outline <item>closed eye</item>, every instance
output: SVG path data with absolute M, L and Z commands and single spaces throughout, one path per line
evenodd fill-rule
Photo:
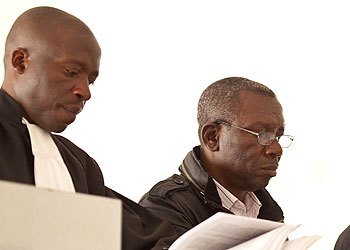
M 94 85 L 94 84 L 96 80 L 96 78 L 95 77 L 91 77 L 89 80 L 89 85 Z
M 66 72 L 69 76 L 74 77 L 80 72 L 76 69 L 74 69 L 67 67 L 65 67 Z
M 88 76 L 89 85 L 94 85 L 95 82 L 98 76 L 98 72 L 94 73 L 96 72 L 93 73 Z

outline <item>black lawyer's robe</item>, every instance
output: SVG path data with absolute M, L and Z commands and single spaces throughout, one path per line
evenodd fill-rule
M 123 209 L 122 250 L 157 250 L 166 249 L 176 237 L 175 233 L 169 224 L 162 219 L 141 206 L 112 190 L 104 186 L 104 182 L 102 174 L 96 162 L 86 153 L 64 137 L 57 135 L 52 135 L 71 176 L 76 192 L 91 194 L 121 199 L 123 202 Z M 0 89 L 0 179 L 10 181 L 34 185 L 34 158 L 32 154 L 30 139 L 27 128 L 22 122 L 22 115 L 23 111 L 20 105 L 10 96 L 4 91 Z

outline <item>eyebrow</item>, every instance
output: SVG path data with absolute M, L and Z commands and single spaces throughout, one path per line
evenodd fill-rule
M 74 64 L 84 69 L 88 68 L 87 67 L 87 64 L 84 62 L 80 60 L 72 59 L 67 60 L 59 61 L 60 64 L 71 64 L 75 65 Z M 97 78 L 99 74 L 99 70 L 96 70 L 89 74 L 90 75 L 92 75 Z
M 74 59 L 69 59 L 67 60 L 57 61 L 61 64 L 70 64 L 77 65 L 83 68 L 86 68 L 87 64 L 82 61 Z
M 270 124 L 267 123 L 262 121 L 259 121 L 254 123 L 248 126 L 251 127 L 257 127 L 262 126 L 267 127 L 265 126 L 270 127 Z M 281 127 L 282 127 L 284 128 L 286 123 L 284 122 L 286 121 L 284 121 Z

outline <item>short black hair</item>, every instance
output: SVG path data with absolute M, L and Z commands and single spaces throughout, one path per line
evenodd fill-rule
M 217 81 L 208 86 L 203 92 L 199 100 L 197 112 L 197 119 L 199 126 L 198 130 L 199 136 L 202 128 L 206 123 L 211 122 L 221 121 L 221 120 L 229 122 L 233 115 L 238 113 L 240 107 L 239 103 L 240 99 L 239 96 L 242 91 L 247 91 L 276 98 L 275 93 L 270 89 L 264 85 L 246 78 L 240 77 L 229 77 Z

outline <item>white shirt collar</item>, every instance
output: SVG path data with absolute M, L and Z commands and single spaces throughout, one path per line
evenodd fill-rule
M 72 179 L 68 170 L 56 145 L 51 136 L 51 133 L 34 124 L 29 123 L 23 116 L 22 122 L 27 126 L 30 137 L 31 145 L 34 158 L 34 174 L 35 186 L 42 188 L 64 191 L 69 192 L 75 192 L 74 183 L 73 185 Z

